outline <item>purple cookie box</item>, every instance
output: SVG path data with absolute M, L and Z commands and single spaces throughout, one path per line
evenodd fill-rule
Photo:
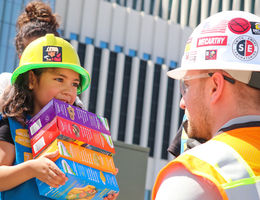
M 87 111 L 75 106 L 70 105 L 62 101 L 56 99 L 52 99 L 42 110 L 31 119 L 28 122 L 28 126 L 30 138 L 31 138 L 38 133 L 40 129 L 50 122 L 55 116 L 59 116 L 68 120 L 73 121 L 84 126 L 88 127 L 101 132 L 108 135 L 111 135 L 108 124 L 107 119 L 96 114 Z M 68 108 L 75 114 L 71 117 L 69 113 Z

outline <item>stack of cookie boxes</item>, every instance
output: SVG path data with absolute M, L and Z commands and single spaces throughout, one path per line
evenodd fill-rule
M 107 196 L 113 195 L 119 192 L 118 184 L 115 177 L 116 171 L 112 156 L 115 152 L 113 144 L 106 119 L 97 115 L 68 104 L 59 100 L 53 99 L 36 115 L 28 122 L 29 133 L 31 138 L 31 144 L 34 159 L 35 157 L 59 150 L 59 154 L 54 160 L 56 164 L 65 174 L 68 178 L 66 184 L 57 188 L 53 188 L 37 179 L 36 180 L 39 191 L 41 195 L 54 199 L 91 199 L 96 200 L 103 199 Z

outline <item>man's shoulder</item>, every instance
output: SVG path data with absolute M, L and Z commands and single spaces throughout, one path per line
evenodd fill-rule
M 221 199 L 218 192 L 217 188 L 212 184 L 211 184 L 203 178 L 198 176 L 194 175 L 184 167 L 180 166 L 178 166 L 165 178 L 160 187 L 156 196 L 156 200 L 169 199 L 177 199 L 175 200 L 181 199 L 204 200 L 208 200 L 213 199 L 211 200 Z

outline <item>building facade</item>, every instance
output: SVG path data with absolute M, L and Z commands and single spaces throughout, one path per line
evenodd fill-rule
M 54 11 L 61 16 L 62 23 L 60 29 L 61 36 L 70 41 L 79 54 L 81 65 L 87 69 L 91 76 L 91 87 L 80 96 L 88 111 L 105 116 L 109 120 L 111 133 L 114 140 L 150 148 L 146 178 L 146 194 L 145 199 L 150 199 L 150 193 L 158 171 L 173 158 L 167 152 L 167 148 L 177 132 L 183 113 L 179 108 L 180 95 L 178 82 L 168 78 L 165 72 L 179 66 L 185 43 L 193 29 L 203 19 L 217 12 L 224 10 L 245 10 L 256 14 L 260 13 L 260 0 L 228 0 L 224 1 L 214 0 L 109 0 L 45 0 L 50 4 Z M 14 0 L 0 0 L 0 72 L 7 71 L 11 72 L 19 65 L 14 46 L 15 28 L 16 20 L 22 9 L 30 1 Z

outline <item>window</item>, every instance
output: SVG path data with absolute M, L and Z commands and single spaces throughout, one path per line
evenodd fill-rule
M 109 66 L 108 73 L 107 85 L 106 94 L 105 106 L 104 117 L 106 117 L 108 120 L 109 123 L 111 118 L 111 113 L 113 97 L 113 92 L 114 88 L 116 64 L 117 58 L 117 53 L 111 51 L 110 54 Z
M 154 71 L 153 90 L 152 95 L 151 112 L 150 119 L 149 132 L 148 143 L 148 147 L 150 147 L 150 156 L 153 156 L 155 139 L 155 135 L 156 125 L 157 115 L 158 99 L 159 89 L 160 79 L 161 69 L 161 65 L 155 64 L 154 67 L 155 68 Z
M 140 63 L 140 68 L 138 82 L 137 100 L 136 105 L 135 119 L 134 126 L 134 134 L 133 143 L 138 145 L 139 143 L 140 145 L 140 138 L 142 119 L 143 103 L 144 95 L 145 81 L 147 65 L 147 61 L 141 60 Z
M 95 47 L 94 54 L 93 68 L 91 80 L 90 95 L 89 106 L 88 110 L 91 112 L 95 113 L 96 108 L 97 94 L 98 85 L 100 69 L 101 55 L 101 51 L 103 51 L 99 48 Z
M 126 56 L 125 59 L 125 65 L 123 83 L 122 94 L 121 101 L 120 116 L 119 125 L 118 136 L 118 140 L 123 141 L 124 141 L 125 135 L 126 120 L 128 104 L 129 89 L 130 79 L 131 73 L 132 57 L 128 56 Z
M 171 118 L 175 116 L 172 116 L 172 109 L 173 109 L 172 105 L 173 101 L 174 85 L 174 80 L 169 78 L 168 81 L 167 95 L 166 104 L 165 116 L 164 123 L 163 141 L 162 146 L 162 153 L 161 157 L 164 159 L 167 159 L 168 155 L 167 149 L 169 145 L 169 140 L 171 124 Z

